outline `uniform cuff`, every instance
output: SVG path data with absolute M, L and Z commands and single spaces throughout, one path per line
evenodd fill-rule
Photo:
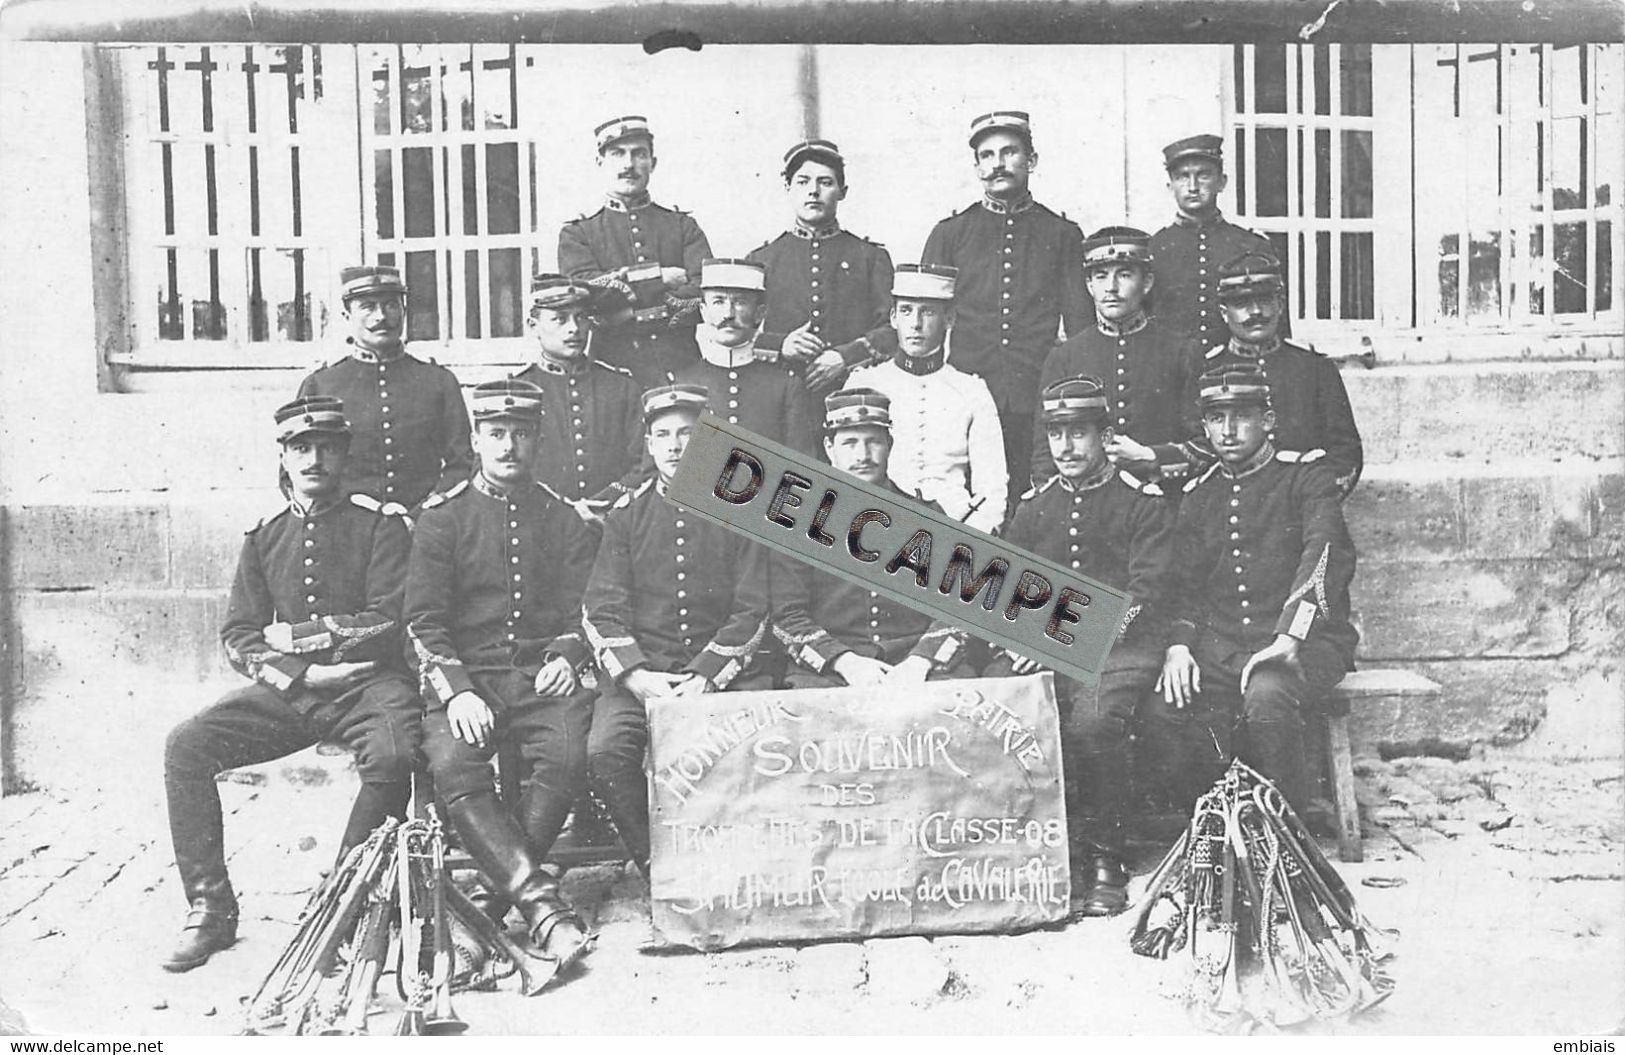
M 1318 610 L 1313 603 L 1300 600 L 1295 606 L 1284 611 L 1276 626 L 1276 632 L 1292 637 L 1300 641 L 1305 641 L 1314 625 Z
M 474 685 L 465 668 L 459 664 L 437 664 L 430 667 L 423 676 L 424 697 L 429 710 L 444 709 L 455 696 L 466 691 L 474 691 Z

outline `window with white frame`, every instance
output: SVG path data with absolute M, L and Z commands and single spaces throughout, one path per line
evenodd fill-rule
M 521 70 L 535 59 L 512 45 L 422 45 L 361 48 L 358 62 L 365 105 L 360 125 L 364 183 L 365 239 L 369 259 L 401 268 L 408 286 L 408 339 L 433 341 L 450 350 L 452 359 L 520 359 L 524 353 L 506 343 L 522 337 L 525 298 L 530 276 L 538 269 L 537 212 L 538 157 L 533 137 L 519 132 L 531 100 L 522 87 Z
M 1416 266 L 1418 323 L 1468 327 L 1584 326 L 1620 313 L 1620 279 L 1614 264 L 1621 255 L 1619 187 L 1625 159 L 1620 100 L 1624 49 L 1617 45 L 1449 45 L 1416 47 L 1414 63 L 1419 125 L 1429 131 L 1416 137 L 1416 194 L 1429 205 L 1417 211 Z
M 330 291 L 337 258 L 359 251 L 353 195 L 333 194 L 332 187 L 354 185 L 353 111 L 344 62 L 336 72 L 323 54 L 350 50 L 304 46 L 178 46 L 118 49 L 122 83 L 127 254 L 134 347 L 119 353 L 125 364 L 165 367 L 270 366 L 308 362 L 332 305 Z M 337 74 L 340 92 L 328 92 Z
M 1232 176 L 1240 221 L 1269 236 L 1287 270 L 1293 318 L 1307 320 L 1372 319 L 1376 317 L 1376 229 L 1373 153 L 1373 71 L 1370 44 L 1242 45 L 1234 49 Z

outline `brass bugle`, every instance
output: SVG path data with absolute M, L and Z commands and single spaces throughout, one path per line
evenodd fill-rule
M 431 831 L 431 872 L 434 937 L 433 962 L 433 989 L 430 1009 L 423 1019 L 423 1033 L 430 1036 L 459 1034 L 467 1030 L 467 1023 L 457 1017 L 451 1001 L 452 951 L 446 891 L 449 881 L 445 865 L 443 835 L 436 824 Z

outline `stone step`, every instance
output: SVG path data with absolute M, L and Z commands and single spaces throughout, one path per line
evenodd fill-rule
M 1556 362 L 1452 363 L 1408 366 L 1346 367 L 1342 371 L 1369 464 L 1440 460 L 1450 462 L 1492 464 L 1507 459 L 1617 458 L 1625 454 L 1625 362 Z

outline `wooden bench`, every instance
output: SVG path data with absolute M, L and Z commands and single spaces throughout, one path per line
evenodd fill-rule
M 1317 723 L 1324 731 L 1320 742 L 1323 747 L 1336 824 L 1340 861 L 1351 862 L 1363 861 L 1363 846 L 1358 804 L 1355 793 L 1349 718 L 1361 701 L 1402 697 L 1412 704 L 1439 697 L 1441 686 L 1424 676 L 1405 670 L 1375 668 L 1351 672 L 1326 694 L 1310 720 L 1312 729 Z

